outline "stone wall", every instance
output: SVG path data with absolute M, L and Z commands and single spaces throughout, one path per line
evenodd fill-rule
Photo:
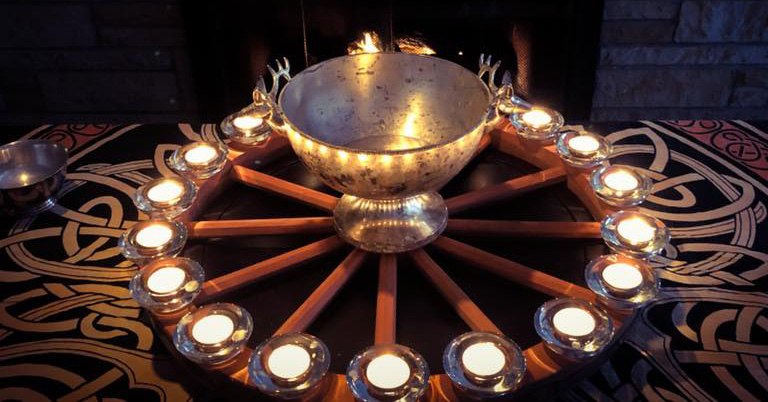
M 606 120 L 726 118 L 768 119 L 768 1 L 715 0 L 605 0 L 601 53 L 593 102 L 592 120 Z

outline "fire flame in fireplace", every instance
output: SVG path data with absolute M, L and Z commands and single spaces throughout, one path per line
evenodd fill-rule
M 396 43 L 398 47 L 401 51 L 405 53 L 416 54 L 431 55 L 436 54 L 435 50 L 430 47 L 422 40 L 418 38 L 410 37 L 404 37 L 396 39 Z
M 349 45 L 347 50 L 349 55 L 359 54 L 364 53 L 377 53 L 381 52 L 381 42 L 379 36 L 374 32 L 364 32 L 362 39 L 353 43 Z

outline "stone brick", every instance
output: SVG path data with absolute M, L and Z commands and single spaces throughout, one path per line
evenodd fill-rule
M 733 119 L 756 120 L 764 120 L 768 113 L 768 107 L 763 107 L 759 108 L 593 108 L 590 120 L 595 122 L 616 121 L 657 120 Z
M 181 20 L 179 10 L 177 5 L 160 1 L 162 2 L 140 2 L 118 3 L 98 3 L 94 5 L 94 13 L 97 19 L 102 25 L 117 26 L 133 26 L 138 25 L 143 26 L 150 25 L 154 26 L 163 25 L 179 25 Z
M 620 19 L 624 20 L 643 19 L 672 19 L 676 16 L 680 6 L 680 1 L 672 0 L 661 1 L 645 0 L 621 0 L 606 2 L 604 8 L 604 20 L 613 20 Z
M 733 106 L 750 107 L 768 106 L 768 88 L 760 87 L 738 87 L 734 89 L 729 103 Z
M 155 72 L 135 73 L 108 73 L 104 72 L 88 73 L 71 72 L 69 73 L 41 73 L 39 78 L 47 107 L 50 111 L 72 112 L 76 111 L 89 112 L 131 111 L 142 112 L 161 112 L 178 110 L 178 92 L 174 73 Z
M 81 49 L 59 50 L 0 50 L 0 70 L 151 70 L 168 70 L 173 66 L 171 53 L 164 49 L 150 49 L 136 48 L 134 49 Z
M 731 72 L 727 70 L 598 70 L 593 106 L 600 107 L 692 107 L 723 106 L 727 102 L 731 87 Z
M 14 71 L 12 72 L 0 72 L 0 91 L 3 95 L 5 104 L 5 109 L 11 111 L 42 110 L 44 107 L 44 103 L 36 76 L 34 72 L 20 71 Z
M 183 33 L 181 29 L 177 28 L 140 28 L 135 27 L 131 28 L 105 28 L 101 30 L 101 34 L 104 45 L 111 46 L 182 46 L 184 43 Z
M 96 44 L 96 38 L 92 23 L 90 11 L 88 5 L 52 5 L 48 4 L 34 5 L 0 4 L 0 47 L 33 47 L 90 46 Z
M 675 27 L 674 21 L 604 21 L 602 27 L 601 39 L 603 43 L 630 43 L 634 44 L 653 43 L 668 43 L 672 41 Z
M 678 42 L 745 42 L 768 41 L 768 2 L 764 1 L 686 1 L 682 4 L 679 22 L 674 39 Z
M 761 69 L 753 68 L 755 69 L 740 70 L 736 72 L 740 77 L 740 79 L 737 79 L 739 85 L 747 86 L 764 87 L 768 87 L 768 69 Z
M 606 66 L 639 65 L 688 65 L 711 64 L 768 64 L 768 46 L 762 45 L 730 45 L 700 46 L 696 45 L 686 46 L 604 46 L 601 52 L 601 65 Z

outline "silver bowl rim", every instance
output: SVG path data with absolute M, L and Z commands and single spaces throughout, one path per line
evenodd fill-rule
M 460 141 L 465 137 L 483 126 L 486 122 L 488 111 L 493 105 L 493 97 L 490 90 L 482 79 L 470 70 L 459 64 L 442 58 L 426 55 L 387 51 L 388 52 L 370 53 L 360 53 L 352 55 L 343 55 L 328 59 L 304 69 L 295 76 L 281 89 L 278 101 L 278 107 L 283 119 L 290 127 L 292 131 L 297 133 L 302 137 L 325 146 L 331 149 L 340 150 L 355 154 L 363 153 L 373 155 L 400 155 L 426 151 L 437 148 Z M 285 114 L 282 103 L 282 95 L 294 81 L 299 76 L 317 68 L 336 59 L 375 55 L 378 54 L 394 54 L 403 55 L 407 57 L 418 57 L 434 59 L 451 64 L 470 73 L 479 83 L 487 97 L 488 101 L 488 107 L 481 117 L 479 122 L 469 129 L 462 135 L 456 138 L 433 144 L 426 145 L 421 147 L 386 151 L 376 150 L 367 150 L 331 144 L 309 135 L 298 129 Z
M 8 187 L 4 187 L 0 184 L 0 190 L 11 190 L 23 188 L 36 185 L 56 175 L 68 166 L 68 149 L 64 146 L 56 142 L 46 139 L 21 139 L 6 144 L 0 145 L 0 151 L 17 147 L 22 144 L 31 143 L 40 143 L 58 150 L 62 152 L 64 161 L 56 170 L 47 175 L 43 178 L 34 182 L 24 186 Z

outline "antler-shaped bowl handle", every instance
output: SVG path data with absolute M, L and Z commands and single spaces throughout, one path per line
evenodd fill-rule
M 284 57 L 282 62 L 276 59 L 276 70 L 267 64 L 267 68 L 272 78 L 271 88 L 267 92 L 264 76 L 260 77 L 256 87 L 253 92 L 254 107 L 264 111 L 263 117 L 276 133 L 283 135 L 287 134 L 287 128 L 285 124 L 285 119 L 277 101 L 280 87 L 280 79 L 284 78 L 286 82 L 291 81 L 290 68 L 290 62 Z

